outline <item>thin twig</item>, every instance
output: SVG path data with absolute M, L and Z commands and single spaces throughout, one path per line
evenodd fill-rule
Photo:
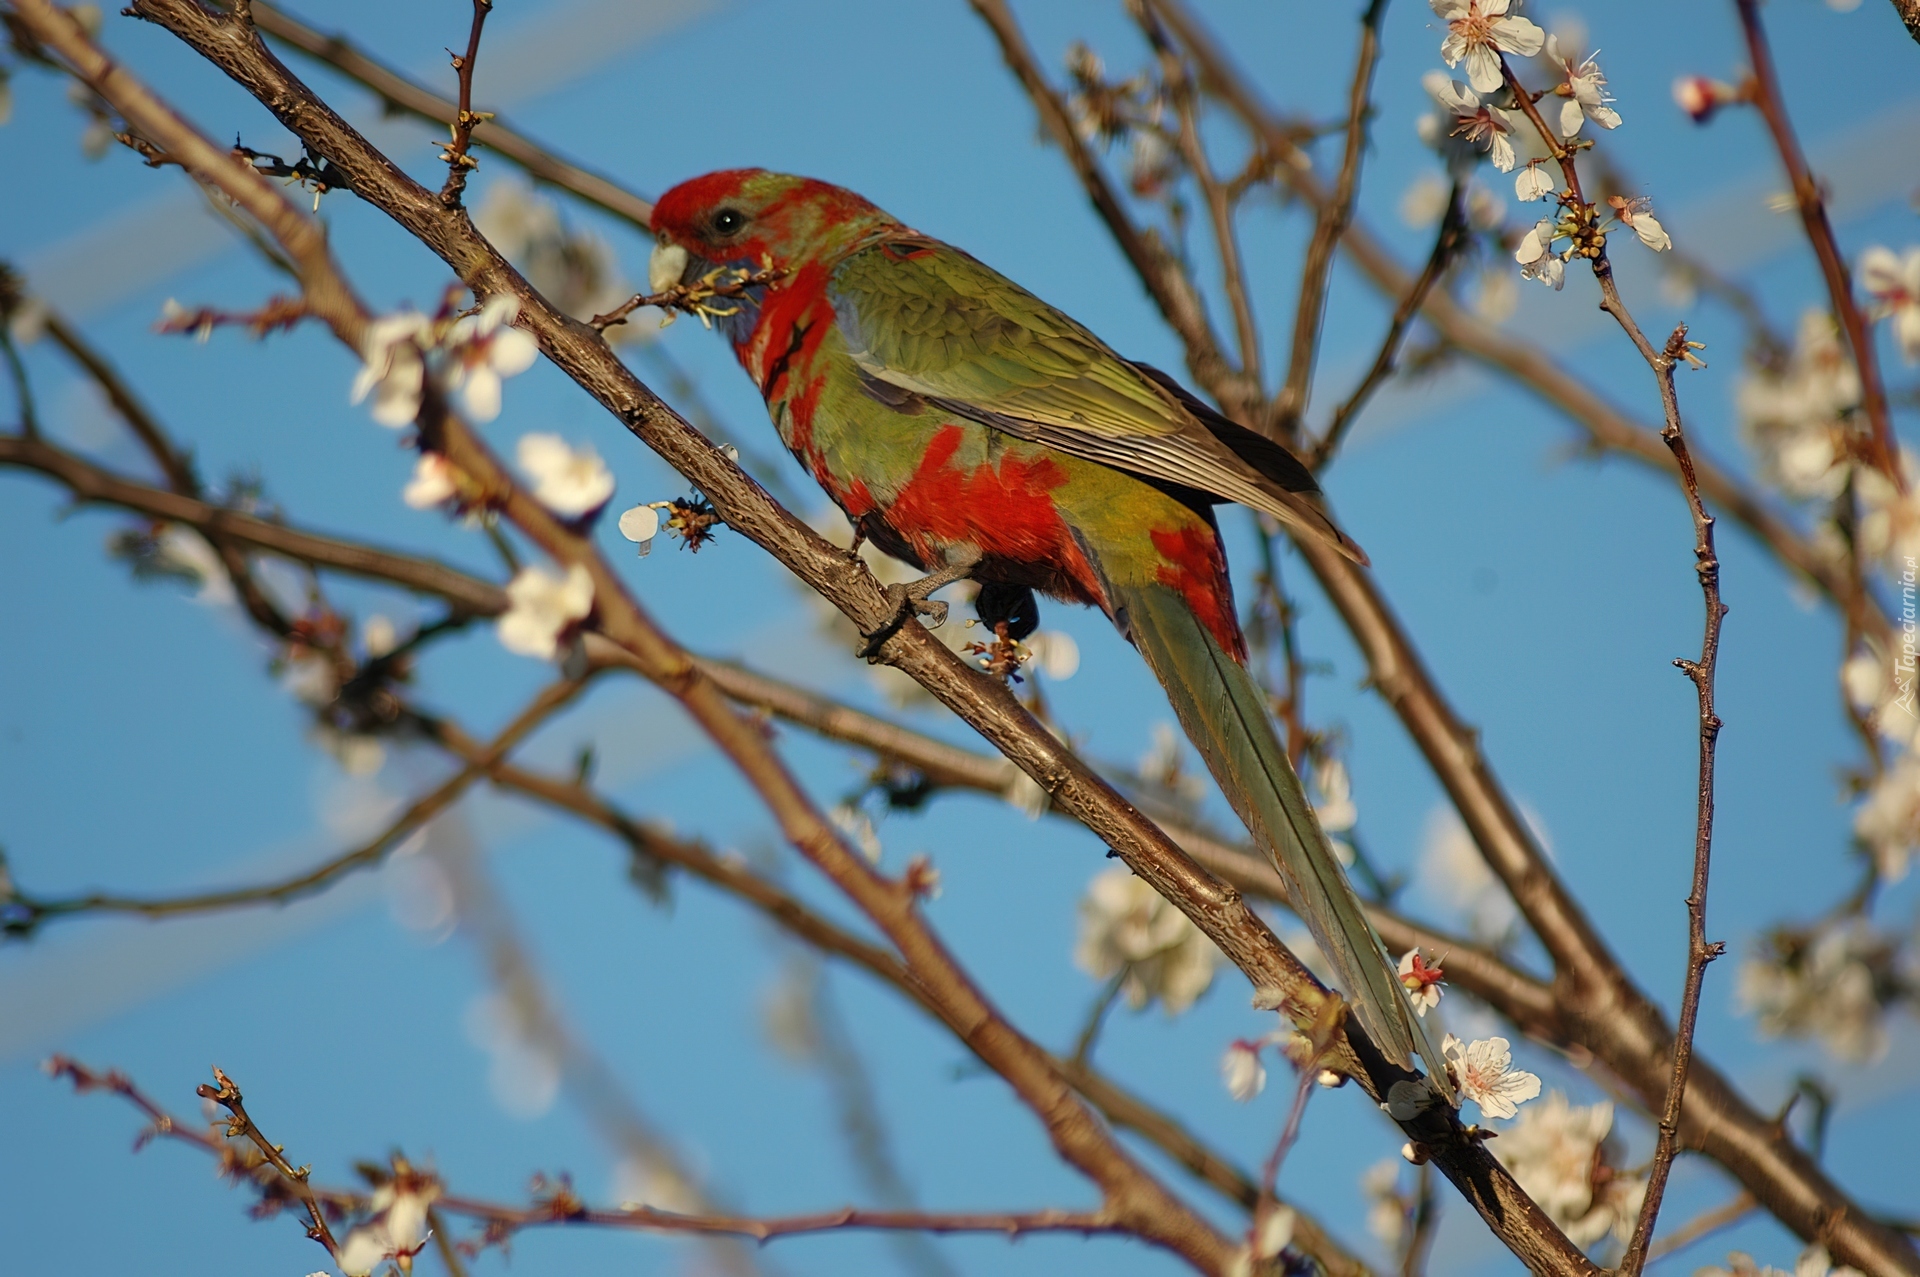
M 1695 530 L 1696 569 L 1705 602 L 1705 622 L 1700 659 L 1674 661 L 1696 686 L 1700 717 L 1697 808 L 1692 888 L 1687 898 L 1689 933 L 1685 987 L 1674 1040 L 1672 1073 L 1660 1121 L 1658 1141 L 1641 1212 L 1619 1272 L 1625 1277 L 1638 1277 L 1644 1264 L 1672 1163 L 1677 1153 L 1681 1110 L 1687 1082 L 1704 973 L 1708 963 L 1724 952 L 1724 943 L 1707 941 L 1705 918 L 1714 812 L 1715 749 L 1722 722 L 1715 710 L 1715 676 L 1722 620 L 1727 610 L 1720 597 L 1718 561 L 1714 545 L 1714 519 L 1702 504 L 1678 413 L 1672 383 L 1674 369 L 1686 348 L 1686 327 L 1677 326 L 1655 368 L 1668 409 L 1668 426 L 1664 435 L 1679 465 Z
M 1355 389 L 1337 409 L 1322 436 L 1303 458 L 1316 471 L 1325 467 L 1340 446 L 1349 427 L 1377 389 L 1393 374 L 1404 337 L 1433 287 L 1447 270 L 1460 246 L 1467 241 L 1464 179 L 1456 179 L 1452 186 L 1446 211 L 1425 267 L 1399 302 L 1374 362 Z
M 1655 378 L 1666 422 L 1661 437 L 1674 456 L 1694 527 L 1696 570 L 1704 598 L 1705 618 L 1700 659 L 1674 661 L 1696 686 L 1699 711 L 1699 752 L 1692 888 L 1688 896 L 1689 944 L 1682 1004 L 1673 1037 L 1670 1071 L 1666 1082 L 1657 1143 L 1641 1212 L 1618 1272 L 1624 1277 L 1640 1277 L 1678 1144 L 1705 967 L 1724 952 L 1724 943 L 1706 941 L 1705 920 L 1715 800 L 1715 750 L 1722 723 L 1715 710 L 1715 677 L 1722 621 L 1727 610 L 1721 599 L 1713 519 L 1701 499 L 1697 474 L 1685 439 L 1674 381 L 1675 370 L 1691 353 L 1686 325 L 1677 325 L 1662 349 L 1655 350 L 1635 321 L 1619 293 L 1601 235 L 1594 229 L 1596 213 L 1583 195 L 1576 154 L 1541 117 L 1533 99 L 1502 58 L 1502 71 L 1507 84 L 1548 150 L 1558 162 L 1569 189 L 1564 202 L 1586 236 L 1575 241 L 1580 255 L 1588 258 L 1602 294 L 1601 308 L 1613 317 L 1643 357 Z
M 136 897 L 97 892 L 65 899 L 40 900 L 17 891 L 8 900 L 15 914 L 8 919 L 8 931 L 28 935 L 48 921 L 88 914 L 113 913 L 163 917 L 271 904 L 278 905 L 321 891 L 351 872 L 376 866 L 410 834 L 453 805 L 466 790 L 538 726 L 578 696 L 588 680 L 562 679 L 544 688 L 474 760 L 407 807 L 371 839 L 312 868 L 273 882 L 246 887 L 174 896 Z
M 329 66 L 377 94 L 385 108 L 451 127 L 459 117 L 460 104 L 431 90 L 374 58 L 342 34 L 328 35 L 306 25 L 263 0 L 253 0 L 253 19 L 259 30 L 280 43 Z M 645 230 L 653 213 L 651 202 L 599 174 L 565 160 L 507 126 L 499 118 L 486 118 L 474 124 L 473 141 L 520 167 L 538 181 L 554 185 Z
M 684 1214 L 643 1206 L 619 1208 L 590 1208 L 567 1188 L 559 1188 L 523 1207 L 443 1193 L 434 1199 L 435 1212 L 483 1221 L 504 1233 L 545 1226 L 601 1226 L 681 1234 L 717 1234 L 766 1240 L 845 1229 L 906 1230 L 935 1233 L 996 1233 L 1012 1238 L 1035 1232 L 1070 1232 L 1089 1236 L 1123 1231 L 1108 1211 L 943 1212 L 866 1210 L 850 1207 L 806 1214 L 762 1218 L 715 1214 Z M 321 1204 L 356 1206 L 364 1205 L 364 1196 L 344 1190 L 310 1186 L 307 1167 L 292 1167 L 279 1148 L 264 1137 L 245 1110 L 239 1090 L 221 1070 L 214 1069 L 219 1086 L 201 1085 L 196 1093 L 229 1109 L 228 1138 L 248 1137 L 258 1149 L 261 1160 L 279 1171 L 311 1213 L 314 1236 L 338 1254 Z M 79 1090 L 106 1089 L 124 1097 L 141 1109 L 153 1123 L 156 1134 L 180 1139 L 212 1153 L 222 1152 L 221 1143 L 182 1124 L 117 1072 L 101 1074 L 63 1056 L 48 1060 L 48 1072 L 72 1078 Z
M 1207 206 L 1222 275 L 1222 283 L 1234 320 L 1240 355 L 1240 371 L 1248 382 L 1257 385 L 1261 382 L 1261 358 L 1257 330 L 1234 218 L 1234 193 L 1216 176 L 1200 133 L 1198 93 L 1185 62 L 1164 31 L 1146 0 L 1130 0 L 1128 10 L 1158 55 L 1164 83 L 1177 115 L 1179 148 Z
M 1792 187 L 1803 225 L 1821 269 L 1835 316 L 1853 354 L 1861 389 L 1861 403 L 1871 429 L 1869 458 L 1902 493 L 1906 490 L 1873 336 L 1854 296 L 1849 268 L 1838 246 L 1819 184 L 1809 169 L 1789 117 L 1756 0 L 1735 0 L 1752 68 L 1753 101 L 1765 121 Z
M 1651 1264 L 1745 1218 L 1760 1207 L 1752 1195 L 1743 1191 L 1721 1205 L 1703 1212 L 1678 1229 L 1662 1237 L 1649 1248 L 1646 1261 Z
M 449 167 L 448 176 L 439 194 L 440 203 L 448 208 L 459 207 L 469 174 L 477 165 L 470 152 L 476 125 L 489 117 L 488 113 L 476 113 L 473 109 L 473 77 L 484 25 L 493 7 L 493 0 L 471 0 L 472 10 L 469 37 L 464 54 L 450 54 L 458 82 L 457 114 L 450 125 L 451 142 L 444 146 L 441 158 Z
M 201 1084 L 195 1092 L 203 1099 L 215 1102 L 226 1108 L 230 1115 L 226 1130 L 228 1139 L 244 1136 L 256 1145 L 265 1161 L 279 1171 L 306 1207 L 310 1218 L 309 1236 L 323 1245 L 337 1264 L 339 1257 L 339 1248 L 325 1217 L 325 1213 L 314 1190 L 309 1184 L 311 1166 L 294 1167 L 285 1157 L 282 1148 L 269 1140 L 246 1111 L 241 1091 L 219 1067 L 211 1069 L 218 1085 Z M 176 1125 L 169 1118 L 168 1127 Z
M 1302 268 L 1302 280 L 1294 318 L 1287 380 L 1267 413 L 1275 431 L 1287 439 L 1297 435 L 1306 408 L 1335 249 L 1350 221 L 1357 196 L 1371 113 L 1371 86 L 1380 50 L 1380 27 L 1388 0 L 1370 0 L 1361 20 L 1360 42 L 1350 89 L 1344 154 L 1332 198 L 1320 208 Z
M 1436 1237 L 1441 1213 L 1429 1162 L 1422 1161 L 1417 1168 L 1415 1196 L 1409 1235 L 1402 1256 L 1401 1277 L 1422 1277 Z

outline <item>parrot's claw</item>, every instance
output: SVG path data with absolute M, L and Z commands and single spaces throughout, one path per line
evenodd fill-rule
M 967 562 L 947 566 L 914 582 L 886 586 L 886 593 L 893 606 L 890 618 L 871 632 L 863 632 L 864 645 L 855 653 L 860 659 L 874 660 L 885 643 L 899 631 L 909 618 L 926 617 L 930 628 L 938 628 L 946 622 L 950 610 L 947 602 L 929 599 L 929 595 L 969 575 L 974 564 Z

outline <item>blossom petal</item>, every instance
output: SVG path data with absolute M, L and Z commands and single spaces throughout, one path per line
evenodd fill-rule
M 1571 138 L 1578 134 L 1584 122 L 1585 114 L 1577 99 L 1569 98 L 1563 103 L 1560 111 L 1559 130 L 1564 137 Z
M 1504 17 L 1490 24 L 1494 43 L 1502 50 L 1523 57 L 1532 57 L 1541 51 L 1545 38 L 1544 30 L 1528 19 L 1519 17 Z M 1498 10 L 1493 7 L 1494 0 L 1486 0 L 1482 10 L 1488 13 L 1504 12 L 1506 6 L 1504 0 L 1500 0 Z
M 1464 55 L 1469 81 L 1473 88 L 1482 93 L 1488 93 L 1498 90 L 1504 82 L 1502 67 L 1498 54 L 1488 44 L 1476 43 L 1466 46 Z

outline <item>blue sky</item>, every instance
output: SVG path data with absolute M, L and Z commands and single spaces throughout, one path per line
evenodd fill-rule
M 162 1146 L 128 1157 L 133 1115 L 107 1099 L 75 1099 L 34 1071 L 53 1049 L 126 1070 L 184 1115 L 210 1061 L 239 1078 L 272 1137 L 331 1181 L 394 1148 L 433 1160 L 462 1191 L 516 1197 L 533 1171 L 569 1170 L 591 1197 L 610 1197 L 616 1151 L 568 1095 L 533 1117 L 502 1110 L 472 1024 L 489 979 L 473 935 L 425 928 L 404 865 L 285 910 L 171 923 L 76 922 L 0 954 L 0 1231 L 20 1270 L 307 1273 L 320 1258 L 289 1220 L 255 1223 L 196 1153 Z M 1567 460 L 1571 431 L 1522 392 L 1464 369 L 1380 397 L 1328 480 L 1331 500 L 1509 789 L 1538 815 L 1562 872 L 1639 981 L 1672 1006 L 1682 967 L 1695 740 L 1692 690 L 1668 662 L 1698 648 L 1700 607 L 1685 509 L 1668 483 L 1625 464 Z M 724 0 L 695 5 L 562 0 L 500 5 L 481 59 L 480 95 L 533 135 L 651 195 L 696 172 L 753 163 L 834 179 L 971 252 L 1088 322 L 1120 350 L 1177 369 L 1180 356 L 965 6 Z M 373 781 L 348 778 L 314 745 L 250 632 L 173 586 L 135 586 L 101 551 L 119 517 L 66 511 L 48 483 L 0 472 L 0 794 L 0 842 L 23 886 L 48 895 L 97 885 L 153 892 L 254 879 L 328 854 L 438 772 L 433 759 L 398 757 Z M 318 330 L 197 345 L 149 331 L 165 298 L 244 309 L 282 286 L 183 187 L 120 149 L 89 163 L 61 83 L 21 72 L 0 163 L 34 197 L 0 200 L 0 250 L 110 349 L 211 477 L 257 471 L 294 519 L 494 571 L 479 539 L 396 500 L 410 457 L 345 398 L 356 361 Z M 573 1027 L 721 1198 L 759 1214 L 831 1206 L 860 1196 L 820 1078 L 769 1051 L 759 1011 L 785 960 L 782 943 L 732 903 L 684 883 L 663 908 L 630 889 L 614 847 L 508 800 L 479 795 L 434 837 L 478 856 Z M 1728 623 L 1721 667 L 1721 787 L 1711 931 L 1741 947 L 1770 922 L 1822 910 L 1854 881 L 1835 773 L 1855 757 L 1835 696 L 1838 631 L 1738 530 L 1722 525 Z M 1652 196 L 1675 240 L 1762 291 L 1779 327 L 1821 295 L 1810 254 L 1763 198 L 1780 185 L 1759 121 L 1735 112 L 1697 131 L 1667 95 L 1685 71 L 1732 77 L 1740 58 L 1730 6 L 1630 2 L 1581 9 L 1627 122 L 1603 143 Z M 975 796 L 882 825 L 889 864 L 927 850 L 945 876 L 932 918 L 1015 1022 L 1050 1045 L 1068 1046 L 1095 988 L 1070 962 L 1076 898 L 1104 860 L 1090 835 Z M 908 1176 L 925 1205 L 953 1208 L 1085 1205 L 1091 1196 L 1000 1086 L 888 991 L 845 973 L 829 977 Z M 1798 127 L 1833 191 L 1845 249 L 1912 241 L 1919 53 L 1880 0 L 1851 13 L 1780 0 L 1767 13 Z M 761 858 L 830 909 L 747 792 L 659 695 L 612 681 L 539 736 L 528 755 L 558 765 L 593 741 L 605 783 L 629 808 Z M 883 705 L 775 564 L 738 537 L 636 561 L 607 529 L 636 593 L 687 643 Z M 1762 1045 L 1732 1006 L 1733 964 L 1709 972 L 1701 1043 L 1767 1109 L 1808 1069 L 1840 1090 L 1827 1161 L 1872 1206 L 1900 1204 L 1885 1172 L 1919 1137 L 1911 1023 L 1876 1069 L 1844 1069 L 1810 1049 Z M 1262 1157 L 1281 1121 L 1285 1087 L 1237 1107 L 1217 1081 L 1221 1047 L 1261 1026 L 1230 971 L 1187 1017 L 1116 1015 L 1099 1058 L 1247 1164 Z M 1304 594 L 1303 641 L 1329 671 L 1310 686 L 1310 714 L 1344 730 L 1367 846 L 1388 865 L 1410 868 L 1441 796 L 1323 600 Z M 1343 98 L 1354 21 L 1347 7 L 1225 3 L 1205 11 L 1275 101 L 1323 117 Z M 1395 212 L 1403 190 L 1434 164 L 1413 133 L 1440 37 L 1423 5 L 1389 12 L 1361 215 L 1410 261 L 1426 248 Z M 1080 642 L 1081 672 L 1047 690 L 1061 720 L 1092 757 L 1132 760 L 1170 713 L 1135 656 L 1096 615 L 1052 605 L 1045 618 Z M 1351 1089 L 1316 1100 L 1282 1185 L 1366 1248 L 1357 1177 L 1401 1140 Z M 510 384 L 496 443 L 537 428 L 592 442 L 618 473 L 622 500 L 674 496 L 684 485 L 555 371 L 542 366 Z M 110 16 L 104 41 L 214 136 L 293 151 L 266 113 L 159 31 Z M 1645 419 L 1658 409 L 1650 377 L 1577 278 L 1558 296 L 1530 288 L 1513 323 Z M 547 675 L 481 631 L 438 648 L 420 676 L 421 698 L 480 732 L 499 726 Z M 375 305 L 432 304 L 446 271 L 374 211 L 336 194 L 322 208 L 352 278 Z M 430 79 L 465 31 L 465 5 L 349 3 L 321 18 Z M 939 1242 L 963 1272 L 1171 1271 L 1168 1258 L 1105 1241 Z M 1704 450 L 1731 462 L 1739 329 L 1723 309 L 1687 309 L 1712 365 L 1680 383 L 1690 430 Z M 685 323 L 662 337 L 751 457 L 777 454 L 762 408 L 719 344 Z M 659 1238 L 554 1232 L 517 1241 L 515 1264 L 686 1272 L 703 1253 Z M 1270 363 L 1283 344 L 1304 230 L 1296 211 L 1266 206 L 1244 225 Z M 116 465 L 139 464 L 94 397 L 44 345 L 27 355 L 50 431 Z M 1385 306 L 1339 266 L 1322 361 L 1320 412 L 1370 358 Z M 1022 17 L 1050 67 L 1081 37 L 1123 71 L 1141 59 L 1119 6 L 1026 5 Z M 824 1274 L 892 1264 L 884 1242 L 853 1236 L 782 1243 L 758 1255 L 769 1271 Z M 433 173 L 432 130 L 378 118 L 365 93 L 312 76 L 414 174 Z M 1459 1200 L 1447 1194 L 1436 1272 L 1503 1272 L 1508 1263 Z M 782 748 L 823 801 L 859 783 L 861 762 L 787 731 Z M 1622 287 L 1649 332 L 1682 318 L 1626 243 Z M 1670 1209 L 1676 1221 L 1731 1191 L 1712 1168 L 1683 1162 Z M 1603 1092 L 1541 1047 L 1520 1044 L 1521 1062 L 1584 1101 Z M 631 230 L 574 208 L 640 279 L 648 244 Z M 340 586 L 339 602 L 408 620 L 417 605 L 369 587 Z M 1753 1223 L 1730 1240 L 1780 1263 L 1796 1248 L 1777 1227 Z M 1881 902 L 1895 926 L 1915 910 L 1910 882 Z M 959 741 L 967 733 L 925 711 L 915 722 Z M 509 170 L 483 155 L 476 194 Z M 1247 528 L 1227 517 L 1244 571 Z

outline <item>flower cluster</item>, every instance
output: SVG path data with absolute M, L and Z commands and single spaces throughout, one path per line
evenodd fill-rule
M 1139 1011 L 1157 999 L 1171 1016 L 1189 1008 L 1210 985 L 1221 956 L 1218 949 L 1190 920 L 1125 866 L 1117 866 L 1094 876 L 1080 905 L 1081 922 L 1074 958 L 1076 965 L 1097 980 L 1121 979 L 1120 987 L 1130 1006 Z
M 1905 363 L 1920 362 L 1920 247 L 1910 247 L 1898 255 L 1883 246 L 1870 246 L 1860 257 L 1859 269 L 1862 288 L 1872 300 L 1871 318 L 1891 320 L 1895 338 Z
M 1163 87 L 1142 73 L 1120 81 L 1109 81 L 1103 60 L 1086 45 L 1075 43 L 1067 54 L 1067 70 L 1074 87 L 1067 104 L 1077 133 L 1089 144 L 1108 147 L 1125 141 L 1130 149 L 1127 167 L 1129 188 L 1142 199 L 1160 199 L 1170 192 L 1178 175 L 1178 152 L 1167 123 L 1168 107 Z
M 1704 1267 L 1696 1271 L 1695 1277 L 1865 1277 L 1860 1271 L 1850 1266 L 1834 1266 L 1830 1255 L 1824 1246 L 1816 1244 L 1800 1254 L 1791 1273 L 1771 1266 L 1762 1267 L 1749 1255 L 1743 1252 L 1729 1252 L 1725 1266 Z
M 1889 1043 L 1883 1013 L 1895 1001 L 1920 995 L 1920 971 L 1902 970 L 1900 947 L 1863 918 L 1855 916 L 1828 921 L 1809 928 L 1779 927 L 1768 933 L 1740 968 L 1736 995 L 1745 1011 L 1756 1014 L 1762 1035 L 1817 1039 L 1836 1057 L 1858 1063 L 1869 1063 L 1883 1056 Z
M 1613 1105 L 1605 1101 L 1589 1106 L 1574 1106 L 1557 1090 L 1529 1109 L 1489 1147 L 1522 1187 L 1577 1245 L 1588 1246 L 1610 1234 L 1623 1241 L 1630 1235 L 1646 1190 L 1646 1179 L 1616 1169 L 1621 1151 L 1612 1135 Z
M 1837 326 L 1826 312 L 1811 308 L 1802 315 L 1791 351 L 1748 368 L 1737 385 L 1735 405 L 1742 435 L 1757 460 L 1763 480 L 1786 495 L 1799 500 L 1830 500 L 1843 490 L 1851 472 L 1849 441 L 1861 399 L 1861 384 L 1853 362 L 1843 346 Z
M 609 245 L 597 235 L 567 225 L 558 204 L 515 177 L 493 181 L 474 215 L 475 226 L 545 299 L 561 312 L 583 321 L 618 307 L 635 291 L 621 273 Z M 610 342 L 642 339 L 654 332 L 652 324 L 612 325 L 602 333 Z
M 504 293 L 489 297 L 476 312 L 460 315 L 443 312 L 431 317 L 409 309 L 377 320 L 370 324 L 361 349 L 363 366 L 354 383 L 351 398 L 357 404 L 373 396 L 372 417 L 383 426 L 402 427 L 417 419 L 430 374 L 444 392 L 458 395 L 470 416 L 488 422 L 499 415 L 503 379 L 526 371 L 534 363 L 538 348 L 527 333 L 511 325 L 518 312 L 518 299 Z

